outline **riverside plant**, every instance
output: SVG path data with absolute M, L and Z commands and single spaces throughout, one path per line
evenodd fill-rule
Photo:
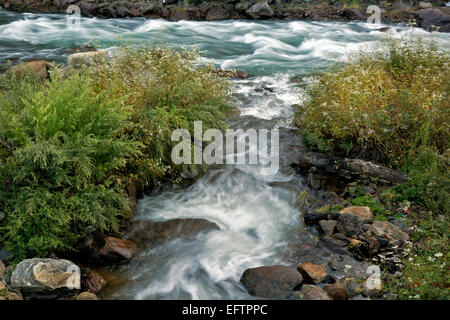
M 77 242 L 88 234 L 95 232 L 104 233 L 118 231 L 120 220 L 127 217 L 129 203 L 124 191 L 126 182 L 132 181 L 143 190 L 175 175 L 181 168 L 170 161 L 173 142 L 169 138 L 172 130 L 182 128 L 192 132 L 193 121 L 202 121 L 204 127 L 225 128 L 224 120 L 228 109 L 229 87 L 228 81 L 215 75 L 211 66 L 197 65 L 198 52 L 185 50 L 177 51 L 168 48 L 138 47 L 123 46 L 116 51 L 110 61 L 101 61 L 83 69 L 53 68 L 50 80 L 39 80 L 31 74 L 8 74 L 0 79 L 0 204 L 7 218 L 1 222 L 0 246 L 8 248 L 14 255 L 16 260 L 33 256 L 47 256 L 53 252 L 72 250 Z

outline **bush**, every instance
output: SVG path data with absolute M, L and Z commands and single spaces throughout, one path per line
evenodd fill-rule
M 2 234 L 0 239 L 18 260 L 28 256 L 47 256 L 52 252 L 73 249 L 76 242 L 92 232 L 111 232 L 117 230 L 121 219 L 126 217 L 128 202 L 124 190 L 125 181 L 134 180 L 148 186 L 167 175 L 178 170 L 170 161 L 172 145 L 170 138 L 172 129 L 185 128 L 191 130 L 192 121 L 203 121 L 205 130 L 210 126 L 225 127 L 224 122 L 228 92 L 228 82 L 214 76 L 211 66 L 196 66 L 197 53 L 190 51 L 176 51 L 165 49 L 123 47 L 116 52 L 112 60 L 78 70 L 67 68 L 53 69 L 51 80 L 40 81 L 31 75 L 3 76 L 0 82 L 0 206 L 8 218 L 1 224 Z
M 397 188 L 405 199 L 417 201 L 429 209 L 444 211 L 448 205 L 448 153 L 450 109 L 450 61 L 448 52 L 442 51 L 433 43 L 418 39 L 407 38 L 403 40 L 388 40 L 380 46 L 368 51 L 361 51 L 344 63 L 333 67 L 316 77 L 314 82 L 307 88 L 309 98 L 298 110 L 295 120 L 296 125 L 302 130 L 305 143 L 312 150 L 373 160 L 409 173 L 411 181 Z

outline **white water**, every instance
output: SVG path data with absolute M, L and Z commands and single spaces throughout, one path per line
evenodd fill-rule
M 268 120 L 275 119 L 278 126 L 288 126 L 293 112 L 292 105 L 301 102 L 301 91 L 288 82 L 292 75 L 304 75 L 343 58 L 349 52 L 384 39 L 386 35 L 374 29 L 383 27 L 357 23 L 317 22 L 265 22 L 243 21 L 203 22 L 132 19 L 113 19 L 105 20 L 82 18 L 79 29 L 68 29 L 63 15 L 9 13 L 0 9 L 0 61 L 16 58 L 27 59 L 44 58 L 48 60 L 63 61 L 68 48 L 85 45 L 88 41 L 95 41 L 100 47 L 111 48 L 121 39 L 135 43 L 151 40 L 173 46 L 194 46 L 205 52 L 205 60 L 214 62 L 224 68 L 236 68 L 250 72 L 251 79 L 234 81 L 237 98 L 236 103 L 242 114 Z M 268 177 L 260 174 L 259 168 L 227 166 L 211 172 L 187 189 L 172 189 L 150 195 L 139 201 L 137 219 L 161 220 L 190 217 L 207 219 L 218 224 L 222 230 L 203 234 L 192 240 L 173 240 L 163 245 L 145 251 L 131 263 L 119 270 L 124 283 L 118 286 L 107 298 L 158 299 L 218 299 L 251 298 L 239 282 L 240 275 L 246 268 L 264 265 L 287 264 L 285 250 L 293 236 L 301 227 L 293 193 L 289 191 L 268 186 L 270 181 L 286 181 L 299 178 L 280 174 Z M 435 39 L 442 45 L 448 47 L 450 38 L 448 34 L 431 34 L 422 30 L 394 26 L 397 37 L 413 34 Z

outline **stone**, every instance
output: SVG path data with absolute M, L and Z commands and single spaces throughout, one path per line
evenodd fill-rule
M 371 298 L 376 298 L 380 296 L 382 294 L 383 290 L 383 286 L 382 281 L 380 275 L 373 274 L 362 283 L 361 287 L 361 291 L 364 296 Z
M 302 275 L 304 279 L 305 283 L 319 283 L 323 281 L 327 276 L 327 272 L 326 268 L 322 265 L 314 264 L 310 262 L 305 262 L 307 263 L 301 264 L 297 267 L 297 269 Z
M 0 211 L 0 222 L 6 218 L 6 216 L 4 212 Z
M 329 296 L 326 291 L 321 288 L 317 286 L 313 286 L 315 287 L 308 289 L 304 295 L 304 298 L 307 300 L 332 300 Z
M 216 230 L 220 230 L 218 225 L 205 219 L 197 218 L 179 218 L 163 221 L 153 221 L 143 220 L 134 222 L 126 234 L 126 239 L 145 245 L 152 245 L 157 244 L 176 238 L 180 238 L 187 239 L 195 237 L 199 234 Z
M 5 274 L 6 268 L 3 262 L 0 260 L 0 278 L 1 280 L 4 274 Z
M 335 284 L 325 284 L 323 287 L 323 289 L 327 292 L 329 296 L 333 298 L 333 300 L 347 300 L 347 294 L 345 288 L 342 284 L 338 283 L 333 283 Z
M 116 261 L 128 261 L 132 259 L 137 253 L 137 246 L 134 242 L 110 236 L 105 237 L 105 243 L 103 247 L 97 252 L 98 256 L 107 260 Z
M 244 11 L 248 9 L 249 7 L 250 9 L 251 3 L 249 2 L 240 2 L 238 3 L 234 6 L 234 9 L 237 11 Z
M 353 207 L 348 207 L 340 211 L 342 213 L 348 213 L 352 214 L 356 216 L 362 221 L 371 221 L 373 218 L 373 214 L 370 208 L 366 206 L 351 206 Z
M 327 220 L 328 216 L 328 213 L 326 212 L 307 212 L 304 216 L 304 221 L 306 225 L 312 225 L 316 224 L 321 220 Z
M 336 226 L 337 231 L 343 234 L 348 237 L 355 238 L 356 238 L 363 233 L 363 224 L 360 219 L 356 216 L 352 214 L 348 213 L 342 213 L 339 217 L 337 221 Z
M 350 248 L 355 248 L 361 245 L 363 243 L 359 240 L 355 239 L 351 239 L 349 245 Z
M 417 12 L 417 19 L 420 25 L 425 28 L 431 30 L 436 27 L 439 27 L 439 31 L 444 32 L 449 32 L 450 19 L 450 15 L 445 13 L 440 10 L 436 8 L 430 8 L 428 9 L 422 9 Z
M 385 221 L 375 221 L 373 224 L 374 231 L 376 227 L 377 228 L 384 232 L 386 234 L 395 239 L 402 241 L 409 241 L 409 235 L 401 230 L 399 227 L 389 222 Z M 378 236 L 377 234 L 374 235 Z
M 97 295 L 91 292 L 82 292 L 76 296 L 76 300 L 100 300 Z
M 430 3 L 428 2 L 424 2 L 422 1 L 420 2 L 419 3 L 419 8 L 424 9 L 432 8 L 434 6 Z
M 303 282 L 303 278 L 297 270 L 285 266 L 278 265 L 274 266 L 264 266 L 245 270 L 240 279 L 241 282 L 251 295 L 269 298 L 285 298 L 291 294 L 293 290 L 295 290 L 300 287 Z
M 245 13 L 252 17 L 254 19 L 264 18 L 268 18 L 273 17 L 274 13 L 271 7 L 265 2 L 258 2 L 245 11 Z
M 333 234 L 337 221 L 333 220 L 320 220 L 319 223 L 319 225 L 324 235 L 328 235 L 328 236 Z
M 6 286 L 0 279 L 0 291 L 7 290 Z
M 96 63 L 104 61 L 108 59 L 108 52 L 105 50 L 97 50 L 99 51 L 82 52 L 76 53 L 69 55 L 67 59 L 68 65 L 74 67 L 78 67 L 90 65 L 93 63 Z
M 50 75 L 49 76 L 49 71 L 53 66 L 52 64 L 46 61 L 42 60 L 35 60 L 37 61 L 32 61 L 19 64 L 20 65 L 13 66 L 10 68 L 10 72 L 16 76 L 19 76 L 25 74 L 33 74 L 39 78 L 40 79 L 48 79 Z
M 360 293 L 360 285 L 357 280 L 352 277 L 348 276 L 342 278 L 337 281 L 345 290 L 347 297 L 352 297 Z
M 84 276 L 82 280 L 82 284 L 83 288 L 89 292 L 97 294 L 106 284 L 106 280 L 98 273 L 94 271 L 90 271 L 87 275 Z
M 343 15 L 347 18 L 351 20 L 364 20 L 366 19 L 364 14 L 359 9 L 355 8 L 345 8 L 343 11 Z
M 228 19 L 230 16 L 229 11 L 221 7 L 212 7 L 208 12 L 205 19 L 208 21 L 223 20 Z
M 62 259 L 59 260 L 46 258 L 47 259 L 35 258 L 21 261 L 13 271 L 10 282 L 12 288 L 20 289 L 22 293 L 30 298 L 56 298 L 74 295 L 76 289 L 80 289 L 81 275 L 79 267 L 70 261 Z

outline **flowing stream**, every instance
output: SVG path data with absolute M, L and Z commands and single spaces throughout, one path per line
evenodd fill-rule
M 243 119 L 254 119 L 242 127 L 288 127 L 294 111 L 293 105 L 301 103 L 302 91 L 288 80 L 294 76 L 303 76 L 344 58 L 348 53 L 386 38 L 386 34 L 376 30 L 384 26 L 356 23 L 289 21 L 270 21 L 170 22 L 162 20 L 82 18 L 78 27 L 69 28 L 65 15 L 47 14 L 13 13 L 0 9 L 0 61 L 42 59 L 63 63 L 70 50 L 93 42 L 100 48 L 112 49 L 119 41 L 137 43 L 147 41 L 174 46 L 196 47 L 204 52 L 204 60 L 225 68 L 241 69 L 249 73 L 250 79 L 233 81 L 237 105 Z M 275 182 L 287 182 L 295 180 L 298 185 L 302 180 L 288 171 L 281 171 L 272 176 L 262 175 L 259 167 L 228 165 L 213 170 L 188 187 L 168 188 L 146 196 L 138 202 L 137 220 L 164 220 L 176 218 L 203 218 L 217 224 L 221 229 L 200 234 L 192 239 L 175 239 L 144 251 L 130 263 L 114 272 L 121 277 L 115 286 L 103 294 L 106 299 L 242 299 L 251 298 L 239 282 L 242 272 L 247 268 L 265 265 L 291 264 L 285 252 L 301 225 L 294 194 L 289 190 L 271 186 Z M 432 34 L 423 30 L 396 25 L 394 38 L 411 34 L 432 38 L 448 48 L 450 38 L 449 34 Z

